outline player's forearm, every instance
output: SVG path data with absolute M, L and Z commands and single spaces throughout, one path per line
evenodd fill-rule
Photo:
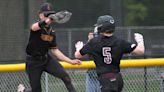
M 53 54 L 54 55 L 60 60 L 70 63 L 71 61 L 71 59 L 66 56 L 58 49 L 53 49 L 51 50 Z
M 145 51 L 144 43 L 138 43 L 137 47 L 134 49 L 133 53 L 137 54 L 138 55 L 142 55 L 146 52 Z
M 83 57 L 82 56 L 79 51 L 76 51 L 74 55 L 75 57 L 75 58 L 79 59 Z

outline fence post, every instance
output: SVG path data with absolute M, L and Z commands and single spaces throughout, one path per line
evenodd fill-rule
M 161 73 L 161 92 L 164 92 L 164 73 Z
M 68 30 L 68 52 L 69 50 L 68 54 L 69 52 L 68 56 L 71 57 L 72 57 L 72 31 L 70 30 Z
M 144 85 L 145 91 L 143 92 L 147 92 L 147 67 L 144 67 Z
M 147 92 L 147 67 L 145 65 L 144 70 L 144 84 L 145 92 Z M 143 58 L 146 59 L 147 57 L 148 56 L 144 55 Z
M 45 73 L 45 92 L 48 92 L 48 75 L 49 74 Z

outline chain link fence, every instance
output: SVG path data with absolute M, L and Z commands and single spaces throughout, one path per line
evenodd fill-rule
M 123 75 L 124 83 L 124 85 L 123 92 L 164 92 L 164 77 L 163 79 L 162 75 L 164 72 L 164 67 L 159 67 L 156 66 L 152 67 L 132 68 L 122 68 L 121 71 Z M 115 33 L 115 35 L 119 37 L 120 38 L 130 41 L 134 41 L 133 38 L 133 33 L 138 32 L 143 34 L 144 35 L 146 51 L 145 56 L 141 57 L 138 57 L 134 55 L 126 55 L 122 58 L 126 59 L 137 58 L 163 57 L 164 53 L 164 48 L 163 35 L 162 35 L 164 31 L 163 32 L 164 27 L 163 26 L 157 27 L 117 27 Z M 85 41 L 83 42 L 87 41 L 87 37 L 88 33 L 93 31 L 93 28 L 72 28 L 68 29 L 55 29 L 56 31 L 57 37 L 57 41 L 59 48 L 60 49 L 61 49 L 63 53 L 72 58 L 74 58 L 73 54 L 75 50 L 74 45 L 78 40 Z M 0 74 L 0 92 L 16 92 L 17 87 L 20 83 L 24 84 L 27 88 L 30 88 L 28 78 L 25 72 L 3 72 L 1 73 Z M 95 73 L 93 72 L 88 73 L 88 69 L 67 69 L 67 71 L 70 75 L 77 92 L 87 92 L 88 85 L 87 82 L 87 75 L 91 75 L 91 76 L 94 80 L 96 77 Z M 43 92 L 67 92 L 66 88 L 61 80 L 54 77 L 46 73 L 45 72 L 42 76 L 42 86 Z M 94 91 L 94 86 L 98 85 L 96 83 L 92 83 L 89 87 L 94 92 L 100 92 L 98 91 Z M 4 52 L 4 54 L 8 54 L 10 52 Z M 15 60 L 14 62 L 21 62 L 16 60 Z M 82 60 L 86 60 L 85 58 Z
M 124 87 L 122 92 L 164 92 L 164 79 L 161 75 L 163 72 L 164 74 L 164 67 L 145 67 L 141 68 L 123 68 L 121 71 L 124 81 Z M 17 92 L 17 87 L 20 83 L 24 84 L 26 88 L 30 88 L 27 76 L 25 72 L 7 72 L 5 73 L 0 73 L 0 92 Z M 45 72 L 42 76 L 42 81 L 41 79 L 43 92 L 67 92 L 66 88 L 64 84 L 61 80 L 54 77 L 46 73 Z M 87 83 L 86 79 L 87 69 L 67 69 L 67 71 L 70 75 L 77 92 L 87 92 L 86 89 L 87 88 L 86 83 Z M 90 89 L 93 90 L 92 92 L 101 92 L 99 91 L 94 91 L 95 90 L 92 86 L 98 85 L 96 84 L 90 84 Z M 90 72 L 91 78 L 97 78 L 94 76 L 96 76 L 95 72 Z

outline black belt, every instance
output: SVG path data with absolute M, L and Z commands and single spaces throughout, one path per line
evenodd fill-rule
M 119 75 L 119 72 L 115 73 L 108 72 L 108 73 L 101 74 L 99 77 L 100 78 L 115 78 L 118 73 Z
M 27 57 L 39 60 L 43 60 L 47 59 L 47 55 L 41 56 L 42 55 L 35 56 L 27 55 Z

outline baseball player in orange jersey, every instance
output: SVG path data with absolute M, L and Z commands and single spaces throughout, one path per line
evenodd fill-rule
M 33 24 L 32 25 L 30 29 L 30 34 L 29 41 L 26 48 L 27 57 L 26 60 L 27 60 L 26 65 L 26 71 L 28 75 L 30 81 L 30 85 L 32 89 L 32 91 L 30 92 L 41 92 L 41 81 L 40 83 L 41 76 L 43 72 L 46 72 L 56 77 L 61 79 L 64 83 L 69 92 L 76 92 L 74 87 L 68 74 L 64 69 L 61 64 L 57 61 L 53 59 L 53 56 L 56 56 L 58 59 L 74 65 L 75 64 L 81 64 L 81 61 L 77 59 L 73 59 L 73 60 L 64 55 L 58 48 L 56 41 L 56 36 L 55 32 L 50 25 L 51 24 L 54 22 L 59 23 L 63 23 L 69 19 L 64 20 L 61 19 L 65 17 L 69 17 L 71 13 L 67 12 L 68 11 L 63 11 L 59 13 L 55 13 L 55 11 L 53 11 L 52 6 L 50 3 L 44 3 L 41 7 L 39 11 L 39 21 L 38 21 Z M 52 54 L 51 56 L 48 52 L 49 50 Z M 22 87 L 23 86 L 20 86 L 20 90 Z M 24 88 L 23 92 L 26 90 Z

